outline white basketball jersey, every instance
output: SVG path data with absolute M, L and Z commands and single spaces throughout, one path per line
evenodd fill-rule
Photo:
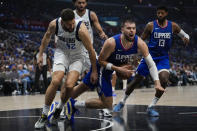
M 86 9 L 86 11 L 84 15 L 83 16 L 79 16 L 76 11 L 75 9 L 74 11 L 75 15 L 75 19 L 78 20 L 78 19 L 82 19 L 82 20 L 86 26 L 89 32 L 91 38 L 91 42 L 93 45 L 93 31 L 91 25 L 91 23 L 90 18 L 91 20 L 90 15 L 90 10 Z
M 65 53 L 71 55 L 79 54 L 83 53 L 83 43 L 79 40 L 78 33 L 80 26 L 80 25 L 82 21 L 79 19 L 80 20 L 75 20 L 75 27 L 73 32 L 66 32 L 62 27 L 61 22 L 61 18 L 58 18 L 56 22 L 56 25 L 58 25 L 58 29 L 56 28 L 57 44 L 56 48 L 61 50 Z

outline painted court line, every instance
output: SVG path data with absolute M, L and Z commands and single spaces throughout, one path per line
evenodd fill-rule
M 87 117 L 74 117 L 77 119 L 86 119 L 95 120 L 108 122 L 110 124 L 108 126 L 100 128 L 101 129 L 90 130 L 93 131 L 98 131 L 107 129 L 113 126 L 114 124 L 114 123 L 108 120 L 104 119 L 95 118 Z M 41 116 L 11 116 L 9 117 L 0 117 L 0 119 L 8 119 L 23 118 L 33 118 L 37 117 L 37 118 Z

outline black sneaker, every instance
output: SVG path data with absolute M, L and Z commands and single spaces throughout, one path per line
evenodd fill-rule
M 63 109 L 55 108 L 54 112 L 49 115 L 48 117 L 50 124 L 56 124 L 57 122 L 60 118 L 60 114 L 62 110 Z
M 34 127 L 37 129 L 39 129 L 44 128 L 44 127 L 47 122 L 47 115 L 43 114 L 42 114 L 38 121 L 36 122 Z

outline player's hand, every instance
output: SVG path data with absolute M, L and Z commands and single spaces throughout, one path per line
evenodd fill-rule
M 118 67 L 117 74 L 120 74 L 117 76 L 119 76 L 124 79 L 127 79 L 131 77 L 134 72 L 134 70 L 129 70 L 131 69 L 126 68 L 126 66 L 122 66 L 124 67 Z
M 92 71 L 90 78 L 90 82 L 93 84 L 96 84 L 98 79 L 98 73 L 96 71 Z
M 39 53 L 38 59 L 38 63 L 37 63 L 39 67 L 40 71 L 42 69 L 43 63 L 43 55 L 40 55 Z
M 185 45 L 187 46 L 189 43 L 189 39 L 184 37 L 182 39 Z
M 165 89 L 160 85 L 160 81 L 158 80 L 156 81 L 155 82 L 155 90 L 162 91 L 160 92 L 165 92 Z
M 100 34 L 100 38 L 104 40 L 108 39 L 108 37 L 104 32 Z

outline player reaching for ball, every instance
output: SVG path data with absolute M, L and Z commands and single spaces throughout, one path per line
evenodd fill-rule
M 97 64 L 97 68 L 99 79 L 97 83 L 98 84 L 92 84 L 90 81 L 90 76 L 92 69 L 90 69 L 90 71 L 79 85 L 74 87 L 71 94 L 71 98 L 69 100 L 66 104 L 66 108 L 70 110 L 67 113 L 67 117 L 72 120 L 74 119 L 74 114 L 76 110 L 77 107 L 84 107 L 88 108 L 101 109 L 106 108 L 110 110 L 112 109 L 113 98 L 112 97 L 112 90 L 111 79 L 113 71 L 116 71 L 119 75 L 120 76 L 124 78 L 128 78 L 132 76 L 133 70 L 130 69 L 130 65 L 127 65 L 127 63 L 132 63 L 130 62 L 134 59 L 132 58 L 136 53 L 141 53 L 145 60 L 148 66 L 155 83 L 155 88 L 158 90 L 165 90 L 161 87 L 160 83 L 157 69 L 153 60 L 149 53 L 148 48 L 146 44 L 141 38 L 136 35 L 136 26 L 135 22 L 131 19 L 126 18 L 128 19 L 123 20 L 122 24 L 121 25 L 121 32 L 123 33 L 114 36 L 106 40 L 100 53 Z M 92 98 L 85 101 L 79 101 L 73 100 L 81 94 L 89 89 L 90 88 L 96 88 L 99 96 L 99 98 Z

